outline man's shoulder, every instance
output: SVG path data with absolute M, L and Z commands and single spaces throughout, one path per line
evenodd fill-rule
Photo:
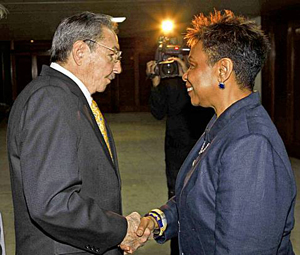
M 76 101 L 78 97 L 76 93 L 72 93 L 72 87 L 74 90 L 78 89 L 67 80 L 65 80 L 56 75 L 52 75 L 46 74 L 41 73 L 38 77 L 31 81 L 21 92 L 18 96 L 14 103 L 13 108 L 15 108 L 17 112 L 22 111 L 26 106 L 30 102 L 39 102 L 39 101 L 52 98 L 56 102 L 62 102 L 68 101 L 73 97 Z
M 20 94 L 19 97 L 29 97 L 36 93 L 37 91 L 41 91 L 45 90 L 59 93 L 65 93 L 69 94 L 70 92 L 70 86 L 77 87 L 72 84 L 72 80 L 63 74 L 47 66 L 43 66 L 43 68 L 40 75 L 34 79 L 27 85 L 26 86 Z

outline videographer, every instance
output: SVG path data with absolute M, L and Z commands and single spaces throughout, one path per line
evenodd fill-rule
M 192 148 L 204 131 L 206 126 L 213 114 L 213 110 L 210 108 L 195 107 L 191 105 L 190 98 L 188 95 L 186 86 L 181 77 L 187 70 L 186 54 L 182 59 L 178 57 L 171 57 L 166 60 L 170 62 L 177 62 L 178 66 L 178 75 L 175 77 L 168 77 L 164 74 L 165 78 L 161 78 L 161 73 L 157 70 L 163 70 L 159 68 L 157 62 L 153 60 L 147 63 L 146 74 L 151 79 L 153 87 L 151 88 L 150 101 L 151 113 L 156 119 L 160 120 L 166 117 L 165 154 L 166 172 L 168 191 L 168 198 L 174 197 L 176 178 L 180 168 L 185 159 Z M 171 239 L 171 255 L 175 255 L 179 254 L 178 243 L 177 237 Z

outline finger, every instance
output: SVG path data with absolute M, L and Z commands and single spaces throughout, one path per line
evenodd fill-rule
M 125 245 L 120 245 L 119 247 L 124 251 L 126 252 L 130 250 L 130 247 Z
M 140 242 L 144 245 L 148 240 L 152 233 L 150 229 L 148 228 L 146 228 L 143 235 L 140 237 Z
M 136 232 L 136 233 L 139 237 L 143 236 L 146 229 L 149 228 L 147 229 L 153 230 L 154 226 L 154 224 L 151 218 L 149 217 L 143 217 L 141 220 L 141 221 Z
M 151 67 L 151 71 L 153 74 L 156 66 L 156 63 L 152 63 Z
M 127 247 L 126 251 L 125 249 L 123 249 L 120 245 L 120 247 L 124 252 L 124 254 L 132 254 L 134 251 L 135 250 L 137 249 L 132 250 L 134 249 Z

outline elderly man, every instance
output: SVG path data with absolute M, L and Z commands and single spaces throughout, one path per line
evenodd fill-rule
M 24 89 L 15 102 L 10 115 L 8 129 L 8 149 L 14 206 L 16 238 L 16 254 L 28 255 L 37 254 L 49 255 L 60 254 L 98 254 L 117 255 L 122 254 L 120 245 L 139 243 L 144 240 L 134 240 L 134 233 L 140 220 L 138 213 L 133 213 L 125 218 L 121 214 L 121 185 L 115 146 L 111 132 L 91 95 L 96 92 L 103 92 L 116 74 L 121 72 L 121 54 L 116 33 L 116 25 L 109 16 L 85 12 L 65 19 L 58 27 L 54 35 L 51 52 L 51 66 L 43 66 L 40 76 L 34 80 Z

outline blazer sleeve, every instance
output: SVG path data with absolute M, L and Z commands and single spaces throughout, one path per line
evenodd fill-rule
M 92 198 L 84 197 L 80 194 L 82 180 L 78 166 L 78 160 L 77 149 L 80 142 L 80 137 L 72 120 L 77 118 L 77 105 L 74 99 L 61 88 L 48 86 L 35 92 L 28 101 L 23 111 L 21 122 L 20 145 L 20 157 L 23 187 L 28 210 L 31 218 L 40 228 L 54 239 L 84 250 L 87 243 L 98 248 L 101 254 L 107 250 L 118 245 L 124 239 L 127 229 L 127 222 L 124 217 L 113 212 L 101 208 Z
M 174 196 L 164 205 L 160 207 L 160 211 L 161 209 L 164 213 L 167 221 L 167 227 L 163 235 L 158 237 L 155 237 L 156 242 L 161 243 L 161 244 L 174 237 L 178 235 L 178 215 L 176 203 L 176 197 Z
M 289 211 L 292 205 L 293 195 L 293 184 L 290 175 L 290 170 L 286 168 L 285 160 L 280 157 L 268 139 L 261 135 L 254 135 L 253 134 L 244 137 L 230 144 L 226 149 L 222 157 L 219 175 L 218 188 L 216 194 L 216 212 L 215 233 L 216 241 L 214 255 L 235 254 L 251 255 L 249 254 L 265 255 L 277 254 L 277 249 L 284 238 L 289 236 L 293 225 L 293 217 Z

